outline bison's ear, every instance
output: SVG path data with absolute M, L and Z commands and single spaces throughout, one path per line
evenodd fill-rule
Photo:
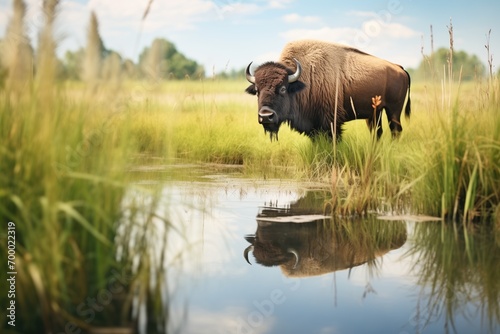
M 306 86 L 303 82 L 299 81 L 295 81 L 297 82 L 290 83 L 288 87 L 288 92 L 291 93 L 296 93 L 304 89 Z
M 255 84 L 252 84 L 248 87 L 247 87 L 245 91 L 248 93 L 252 95 L 256 95 L 257 93 L 257 91 L 255 87 Z

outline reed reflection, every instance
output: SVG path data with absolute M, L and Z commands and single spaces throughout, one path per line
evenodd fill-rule
M 477 226 L 475 230 L 458 228 L 458 226 L 443 224 L 420 224 L 415 227 L 414 241 L 407 255 L 414 263 L 414 269 L 421 292 L 419 296 L 418 311 L 422 316 L 415 324 L 420 327 L 417 331 L 421 330 L 431 322 L 441 319 L 444 323 L 444 332 L 457 332 L 456 320 L 460 318 L 473 319 L 479 316 L 484 327 L 482 331 L 497 332 L 500 322 L 500 271 L 498 265 L 500 261 L 500 232 L 492 230 L 490 226 Z

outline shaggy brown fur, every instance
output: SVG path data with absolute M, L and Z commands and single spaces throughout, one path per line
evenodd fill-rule
M 382 110 L 386 110 L 391 131 L 395 137 L 402 131 L 400 117 L 408 94 L 405 112 L 408 118 L 410 114 L 410 77 L 402 67 L 347 46 L 311 40 L 304 40 L 287 44 L 283 50 L 278 63 L 266 63 L 255 70 L 255 83 L 246 89 L 248 93 L 259 94 L 259 110 L 265 107 L 276 112 L 277 118 L 276 124 L 263 124 L 268 131 L 278 131 L 281 122 L 289 122 L 293 129 L 311 136 L 321 132 L 331 135 L 331 128 L 335 121 L 335 114 L 337 114 L 335 134 L 340 138 L 344 122 L 356 119 L 366 119 L 371 130 L 377 127 L 377 136 L 382 135 L 382 128 L 379 123 Z M 303 68 L 298 82 L 288 84 L 287 75 L 295 72 L 296 66 L 294 58 L 298 60 Z M 377 108 L 375 116 L 371 99 L 375 96 L 381 96 L 382 102 Z M 279 88 L 283 85 L 287 87 L 288 96 L 280 96 Z M 302 83 L 301 87 L 293 86 Z

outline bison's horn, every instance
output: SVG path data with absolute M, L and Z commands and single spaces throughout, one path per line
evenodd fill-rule
M 291 83 L 292 83 L 298 80 L 301 74 L 302 69 L 301 66 L 300 62 L 295 58 L 293 58 L 296 64 L 296 72 L 293 74 L 288 76 L 288 82 Z M 247 78 L 248 80 L 248 75 Z
M 252 252 L 254 247 L 255 246 L 251 245 L 247 247 L 244 252 L 244 257 L 247 262 L 251 265 L 251 264 L 248 258 L 248 255 L 251 250 Z
M 293 268 L 294 270 L 297 266 L 299 261 L 299 256 L 296 250 L 290 248 L 289 250 L 288 248 L 288 253 L 289 253 L 293 254 L 295 258 L 295 262 Z
M 247 66 L 246 71 L 246 78 L 249 82 L 254 84 L 255 82 L 255 76 L 254 76 L 250 73 L 250 69 L 251 65 L 253 62 L 252 62 Z

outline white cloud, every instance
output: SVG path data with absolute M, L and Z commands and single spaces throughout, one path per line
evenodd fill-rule
M 261 64 L 265 62 L 272 61 L 277 61 L 279 60 L 280 52 L 278 51 L 275 52 L 273 51 L 269 52 L 268 52 L 258 55 L 254 60 L 254 62 L 257 64 Z
M 269 1 L 269 7 L 272 8 L 287 8 L 285 7 L 294 1 L 292 0 L 273 0 Z
M 203 20 L 206 16 L 215 14 L 216 6 L 213 2 L 205 0 L 185 0 L 183 1 L 153 1 L 146 18 L 144 21 L 144 30 L 147 31 L 159 29 L 165 30 L 183 30 L 194 29 L 196 22 Z M 146 9 L 146 2 L 138 1 L 96 0 L 91 0 L 88 4 L 88 8 L 95 10 L 101 22 L 108 22 L 115 28 L 122 26 L 135 26 L 136 29 L 140 26 L 142 17 Z
M 0 3 L 0 25 L 2 28 L 5 27 L 12 14 L 12 7 L 10 6 L 6 3 Z
M 380 37 L 385 38 L 383 37 L 397 38 L 409 38 L 417 36 L 420 36 L 420 34 L 412 29 L 408 27 L 398 23 L 381 23 L 380 21 L 373 19 L 365 22 L 362 26 L 361 32 L 368 36 L 373 38 Z
M 287 41 L 302 39 L 313 39 L 346 44 L 363 49 L 375 41 L 389 41 L 396 42 L 397 40 L 413 38 L 421 34 L 408 27 L 398 23 L 392 23 L 382 24 L 376 20 L 368 20 L 363 24 L 361 28 L 347 27 L 333 27 L 325 26 L 321 28 L 311 29 L 291 29 L 280 34 Z
M 241 15 L 248 15 L 256 13 L 261 11 L 261 7 L 255 4 L 245 3 L 240 2 L 228 3 L 221 3 L 221 1 L 215 1 L 216 8 L 220 15 L 225 17 L 227 14 L 232 15 L 236 14 Z
M 333 326 L 327 326 L 322 328 L 319 331 L 320 334 L 334 334 L 342 332 L 338 330 L 339 329 Z
M 296 13 L 293 13 L 283 16 L 283 20 L 288 23 L 316 23 L 321 21 L 321 18 L 317 16 L 302 16 Z
M 381 24 L 376 20 L 368 20 L 358 28 L 348 26 L 340 27 L 334 27 L 326 26 L 314 29 L 292 29 L 281 33 L 280 35 L 287 42 L 302 39 L 312 39 L 349 45 L 369 53 L 396 63 L 404 64 L 407 66 L 415 66 L 419 63 L 420 57 L 418 53 L 418 49 L 412 48 L 421 34 L 418 32 L 400 23 L 393 23 Z
M 190 333 L 232 333 L 241 332 L 258 334 L 271 332 L 276 323 L 276 319 L 272 314 L 265 317 L 263 321 L 253 325 L 252 321 L 248 321 L 248 316 L 257 310 L 234 306 L 221 310 L 209 310 L 197 308 L 190 309 L 189 319 L 187 326 L 184 330 Z
M 376 13 L 375 12 L 365 11 L 356 11 L 352 10 L 354 11 L 350 11 L 345 14 L 349 16 L 360 17 L 376 17 Z
M 338 28 L 334 28 L 325 26 L 325 27 L 314 29 L 292 29 L 280 34 L 285 40 L 289 41 L 301 39 L 313 39 L 339 43 L 349 44 L 348 40 L 349 41 L 354 39 L 355 34 L 359 32 L 359 30 L 354 28 L 346 27 Z
M 63 44 L 68 45 L 73 49 L 83 46 L 88 20 L 88 15 L 85 15 L 88 11 L 85 5 L 72 1 L 62 1 L 58 8 L 58 12 L 55 23 L 55 37 L 59 45 Z M 26 31 L 31 41 L 32 46 L 36 49 L 37 45 L 39 31 L 44 25 L 45 20 L 42 9 L 42 4 L 40 0 L 26 0 L 27 7 L 24 21 Z M 12 5 L 10 4 L 0 4 L 0 37 L 4 32 L 8 21 L 12 15 Z
M 86 36 L 90 18 L 89 17 L 89 12 L 83 4 L 71 1 L 64 1 L 60 3 L 60 12 L 58 18 L 57 31 L 63 36 L 64 40 L 72 45 L 72 49 L 76 49 L 85 45 L 86 41 Z
M 397 23 L 392 23 L 388 24 L 385 31 L 392 37 L 399 38 L 410 38 L 423 35 L 421 33 L 401 24 Z

